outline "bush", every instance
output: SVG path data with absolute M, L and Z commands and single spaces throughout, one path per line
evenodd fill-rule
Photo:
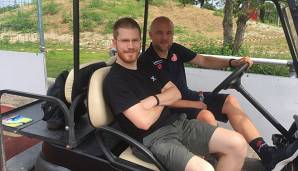
M 52 0 L 53 1 L 49 1 L 51 2 L 45 4 L 44 6 L 43 4 L 43 9 L 42 9 L 44 14 L 54 15 L 54 14 L 58 13 L 58 4 Z
M 253 73 L 255 73 L 267 75 L 285 76 L 289 76 L 289 69 L 287 66 L 283 66 L 266 64 L 254 64 L 250 69 L 248 72 Z M 202 54 L 222 55 L 227 55 L 225 56 L 231 55 L 231 49 L 229 46 L 223 47 L 219 45 L 212 42 L 207 43 L 203 44 L 196 44 L 191 47 L 192 50 L 197 53 Z M 244 47 L 243 46 L 240 50 L 240 54 L 236 56 L 249 56 L 249 51 Z M 194 67 L 191 65 L 186 65 L 192 67 Z
M 250 68 L 249 72 L 251 73 L 255 73 L 267 75 L 286 76 L 289 76 L 289 68 L 286 66 L 273 65 L 267 64 L 255 64 Z
M 101 17 L 97 12 L 87 8 L 87 9 L 82 10 L 81 19 L 81 31 L 93 31 L 93 30 L 96 26 L 102 22 L 102 18 Z
M 2 27 L 5 28 L 15 31 L 28 32 L 32 31 L 36 31 L 36 23 L 32 20 L 31 15 L 32 17 L 31 12 L 20 11 L 18 10 L 16 14 L 11 16 L 8 20 L 3 23 Z
M 63 19 L 62 22 L 64 23 L 68 23 L 72 22 L 72 16 L 65 11 L 63 13 L 63 17 L 62 15 Z

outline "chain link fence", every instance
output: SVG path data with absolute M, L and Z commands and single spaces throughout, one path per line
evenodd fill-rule
M 24 51 L 31 51 L 36 52 L 42 46 L 40 40 L 39 31 L 42 31 L 38 24 L 38 4 L 40 4 L 38 0 L 0 0 L 0 50 Z M 25 44 L 30 47 L 24 49 Z M 20 45 L 23 44 L 23 46 Z

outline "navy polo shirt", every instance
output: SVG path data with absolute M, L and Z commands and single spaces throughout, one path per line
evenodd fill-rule
M 152 78 L 156 77 L 160 74 L 165 75 L 175 84 L 180 91 L 182 95 L 182 99 L 189 100 L 197 100 L 197 92 L 190 90 L 187 85 L 184 64 L 186 62 L 188 62 L 195 58 L 197 54 L 183 46 L 176 43 L 173 43 L 169 50 L 167 58 L 165 59 L 158 56 L 153 47 L 151 43 L 150 46 L 140 57 L 138 61 L 138 69 L 142 72 L 147 76 Z

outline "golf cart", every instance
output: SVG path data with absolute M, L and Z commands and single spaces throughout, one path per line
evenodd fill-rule
M 118 124 L 114 120 L 110 110 L 105 103 L 102 93 L 102 82 L 105 76 L 108 72 L 113 59 L 109 62 L 98 62 L 83 66 L 79 65 L 80 50 L 79 45 L 79 0 L 73 0 L 74 56 L 74 65 L 73 74 L 69 74 L 70 85 L 71 89 L 66 95 L 67 99 L 71 99 L 71 106 L 68 108 L 65 103 L 58 99 L 53 97 L 11 90 L 0 90 L 0 97 L 4 94 L 9 94 L 38 99 L 37 101 L 15 109 L 12 111 L 2 114 L 2 119 L 16 114 L 20 114 L 34 119 L 30 123 L 14 128 L 1 125 L 4 130 L 35 138 L 43 141 L 42 145 L 38 146 L 35 152 L 37 159 L 32 166 L 22 165 L 23 170 L 48 171 L 106 170 L 166 170 L 152 154 L 151 152 L 140 143 L 121 132 Z M 295 120 L 288 131 L 246 91 L 241 84 L 241 77 L 247 68 L 246 64 L 235 71 L 214 89 L 214 93 L 218 93 L 221 89 L 234 88 L 246 97 L 263 115 L 270 123 L 280 131 L 281 135 L 274 135 L 274 144 L 281 146 L 285 145 L 297 139 L 296 134 L 298 126 L 298 118 L 294 116 Z M 288 8 L 282 10 L 278 1 L 274 1 L 279 14 L 293 60 L 293 63 L 296 74 L 298 75 L 298 65 L 297 61 L 298 53 L 298 48 L 294 38 L 298 33 L 298 4 L 297 0 L 288 0 Z M 58 106 L 64 114 L 65 121 L 65 125 L 64 129 L 52 131 L 47 128 L 47 123 L 42 120 L 44 114 L 41 106 L 46 102 L 50 102 Z M 80 120 L 75 123 L 74 116 L 80 104 L 85 103 L 87 100 L 87 114 L 82 116 Z M 145 1 L 143 40 L 143 45 L 142 49 L 144 52 L 146 39 L 148 12 L 148 0 Z M 1 153 L 3 171 L 8 170 L 22 170 L 19 168 L 13 168 L 14 164 L 6 166 L 3 147 L 3 142 L 1 137 Z M 144 154 L 152 163 L 149 163 L 137 158 L 133 155 L 130 147 L 136 148 Z M 286 166 L 297 170 L 298 166 L 297 158 L 290 166 Z M 252 169 L 247 170 L 263 170 L 256 160 L 256 166 Z M 16 161 L 22 164 L 29 155 L 25 155 L 25 159 Z M 88 71 L 83 72 L 84 68 Z

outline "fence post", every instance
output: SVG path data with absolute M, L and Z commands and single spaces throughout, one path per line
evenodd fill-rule
M 39 44 L 40 52 L 45 52 L 45 45 L 44 34 L 43 29 L 42 14 L 42 2 L 41 0 L 37 0 L 37 6 L 38 12 L 37 10 L 38 24 L 39 39 L 40 45 Z

